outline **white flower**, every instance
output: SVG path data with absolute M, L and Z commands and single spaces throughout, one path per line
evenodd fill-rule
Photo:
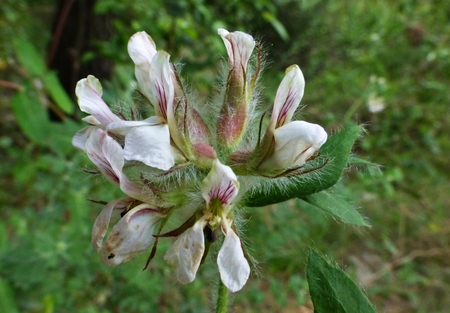
M 103 130 L 99 128 L 91 127 L 86 132 L 86 139 L 84 147 L 86 153 L 91 160 L 108 180 L 119 186 L 121 190 L 129 196 L 144 202 L 148 201 L 148 197 L 143 191 L 143 187 L 139 184 L 130 180 L 123 171 L 124 161 L 123 151 L 121 146 Z
M 91 124 L 92 125 L 106 127 L 109 123 L 114 122 L 121 121 L 121 119 L 114 114 L 103 100 L 102 97 L 102 87 L 98 79 L 91 75 L 86 78 L 81 80 L 77 83 L 75 92 L 78 99 L 79 106 L 82 111 L 91 115 L 84 118 L 83 120 Z
M 132 160 L 139 161 L 149 166 L 164 170 L 170 169 L 175 163 L 174 157 L 170 143 L 170 135 L 168 126 L 160 117 L 154 116 L 142 121 L 125 121 L 110 123 L 106 130 L 118 134 L 125 136 L 124 157 L 127 160 Z
M 193 226 L 180 235 L 167 252 L 165 256 L 166 262 L 177 268 L 177 279 L 182 283 L 188 283 L 194 280 L 205 250 L 203 229 L 209 225 L 208 227 L 220 227 L 225 237 L 223 244 L 219 252 L 217 261 L 222 282 L 230 291 L 235 292 L 241 289 L 247 281 L 250 274 L 250 266 L 245 258 L 239 238 L 231 227 L 233 223 L 230 210 L 238 193 L 239 184 L 236 176 L 232 170 L 215 159 L 211 170 L 203 181 L 202 186 L 202 194 L 206 202 L 206 212 Z
M 96 251 L 100 251 L 103 263 L 110 265 L 116 265 L 130 260 L 139 254 L 147 250 L 153 241 L 153 227 L 164 216 L 164 212 L 156 207 L 154 195 L 149 191 L 143 192 L 143 186 L 130 180 L 123 172 L 124 161 L 122 148 L 115 140 L 108 136 L 106 132 L 99 128 L 92 127 L 86 132 L 85 151 L 88 156 L 108 180 L 119 186 L 122 191 L 129 196 L 114 200 L 106 205 L 94 223 L 92 234 L 92 243 Z M 135 202 L 144 202 L 130 209 L 113 228 L 105 242 L 103 240 L 109 226 L 113 210 L 123 211 L 132 206 Z
M 291 167 L 304 165 L 308 158 L 312 156 L 327 140 L 327 134 L 323 128 L 319 125 L 300 121 L 295 121 L 291 122 L 292 117 L 300 102 L 303 96 L 305 83 L 303 75 L 300 69 L 297 65 L 292 65 L 286 70 L 286 74 L 278 89 L 270 121 L 264 138 L 263 145 L 265 152 L 263 152 L 263 158 L 257 169 L 263 172 L 276 172 Z
M 125 138 L 124 159 L 139 161 L 149 166 L 164 170 L 170 169 L 175 163 L 170 142 L 170 135 L 168 126 L 163 118 L 154 117 L 141 121 L 125 121 L 116 116 L 102 99 L 102 88 L 100 82 L 95 77 L 90 75 L 85 79 L 80 80 L 77 84 L 76 93 L 81 110 L 92 115 L 83 118 L 83 120 L 106 131 Z M 91 131 L 89 126 L 78 132 L 74 137 L 72 142 L 74 146 L 85 151 L 85 145 L 87 136 Z
M 133 208 L 125 214 L 113 228 L 105 241 L 101 250 L 101 259 L 104 264 L 111 266 L 117 265 L 123 262 L 127 262 L 142 253 L 148 250 L 154 239 L 153 234 L 153 230 L 156 223 L 160 221 L 165 215 L 158 210 L 145 203 Z
M 294 166 L 303 166 L 309 158 L 320 148 L 327 139 L 327 135 L 323 128 L 319 125 L 301 121 L 293 121 L 274 130 L 274 143 L 273 151 L 261 164 L 259 168 L 260 170 L 269 172 L 272 169 L 282 169 Z
M 371 93 L 368 98 L 367 102 L 367 106 L 370 112 L 373 113 L 378 113 L 384 110 L 386 106 L 385 101 L 383 97 L 380 97 L 373 93 Z

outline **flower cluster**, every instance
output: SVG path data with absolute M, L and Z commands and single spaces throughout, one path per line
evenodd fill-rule
M 135 64 L 135 74 L 140 94 L 152 113 L 141 119 L 138 111 L 132 109 L 128 117 L 121 111 L 114 113 L 102 99 L 102 88 L 96 77 L 90 76 L 77 82 L 76 93 L 81 110 L 89 115 L 82 120 L 90 124 L 73 137 L 73 145 L 85 152 L 101 174 L 125 193 L 125 197 L 108 202 L 96 220 L 92 231 L 92 243 L 104 264 L 112 266 L 128 261 L 153 247 L 149 260 L 155 255 L 158 240 L 163 237 L 177 237 L 163 259 L 175 268 L 178 281 L 183 284 L 192 282 L 211 245 L 219 238 L 222 243 L 216 258 L 222 282 L 232 292 L 240 290 L 248 280 L 251 270 L 249 257 L 239 236 L 236 221 L 246 189 L 239 186 L 250 177 L 246 184 L 258 180 L 269 180 L 287 176 L 300 175 L 305 164 L 316 157 L 316 152 L 327 139 L 327 134 L 321 126 L 301 121 L 291 121 L 303 95 L 304 87 L 303 74 L 297 65 L 290 65 L 278 89 L 270 119 L 266 121 L 257 104 L 256 83 L 260 74 L 261 62 L 260 53 L 252 59 L 256 44 L 251 35 L 237 31 L 232 33 L 220 28 L 218 32 L 224 41 L 229 59 L 229 71 L 219 103 L 201 111 L 186 93 L 176 67 L 170 61 L 170 55 L 164 51 L 158 51 L 154 42 L 144 31 L 132 36 L 128 44 L 128 52 Z

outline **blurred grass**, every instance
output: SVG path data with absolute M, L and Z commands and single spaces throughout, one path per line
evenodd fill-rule
M 450 306 L 450 271 L 449 254 L 450 204 L 448 152 L 450 148 L 450 46 L 450 3 L 443 1 L 351 1 L 331 2 L 309 1 L 242 1 L 229 3 L 196 1 L 158 2 L 137 1 L 132 4 L 103 0 L 98 3 L 98 13 L 125 12 L 115 19 L 116 39 L 101 44 L 106 57 L 115 60 L 117 76 L 110 82 L 104 82 L 105 100 L 114 105 L 131 99 L 132 62 L 126 57 L 126 41 L 135 30 L 146 30 L 162 49 L 167 48 L 175 60 L 186 62 L 182 75 L 194 86 L 200 85 L 199 97 L 204 97 L 214 82 L 216 63 L 225 52 L 215 28 L 239 29 L 263 37 L 271 63 L 264 76 L 266 100 L 272 99 L 286 67 L 292 63 L 300 64 L 306 78 L 305 107 L 298 117 L 322 124 L 331 133 L 339 129 L 347 119 L 364 124 L 367 132 L 355 145 L 355 154 L 380 165 L 376 167 L 351 167 L 338 187 L 341 193 L 359 206 L 372 225 L 371 229 L 359 229 L 342 225 L 310 206 L 293 200 L 276 206 L 247 209 L 245 237 L 261 270 L 233 299 L 232 312 L 308 312 L 310 307 L 305 271 L 307 247 L 312 246 L 333 258 L 360 282 L 380 312 L 446 312 Z M 74 122 L 58 123 L 45 119 L 30 132 L 23 132 L 21 104 L 31 101 L 36 114 L 42 113 L 49 100 L 36 77 L 19 61 L 11 39 L 17 37 L 28 40 L 43 55 L 50 36 L 49 18 L 55 7 L 52 1 L 7 0 L 0 9 L 0 69 L 2 78 L 24 88 L 26 99 L 18 103 L 19 109 L 13 111 L 11 102 L 17 90 L 1 85 L 0 110 L 2 121 L 0 128 L 0 312 L 208 312 L 213 303 L 211 291 L 217 280 L 217 269 L 211 257 L 201 269 L 194 283 L 180 287 L 162 258 L 170 242 L 164 240 L 148 271 L 142 272 L 146 255 L 113 269 L 102 265 L 90 245 L 91 226 L 101 207 L 85 199 L 109 200 L 119 196 L 118 191 L 101 178 L 90 178 L 81 169 L 91 166 L 88 159 L 70 147 L 70 136 L 83 126 Z M 369 104 L 376 97 L 385 107 L 379 112 L 371 112 Z M 32 131 L 46 133 L 45 139 L 33 140 Z

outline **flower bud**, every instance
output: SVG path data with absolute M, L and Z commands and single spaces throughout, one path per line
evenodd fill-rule
M 237 145 L 244 132 L 248 122 L 248 104 L 251 95 L 247 94 L 247 68 L 248 62 L 255 45 L 253 37 L 245 33 L 237 31 L 231 33 L 223 29 L 219 29 L 218 33 L 222 38 L 225 44 L 229 58 L 230 68 L 226 85 L 225 99 L 219 117 L 217 129 L 220 143 L 227 147 L 231 148 Z

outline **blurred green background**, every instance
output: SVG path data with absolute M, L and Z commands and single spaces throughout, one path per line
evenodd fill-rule
M 448 312 L 450 305 L 450 220 L 449 165 L 450 137 L 450 2 L 443 0 L 355 1 L 221 0 L 152 1 L 84 0 L 3 0 L 0 9 L 0 203 L 0 312 L 82 312 L 95 313 L 118 312 L 210 312 L 214 304 L 214 287 L 218 281 L 215 260 L 209 257 L 193 283 L 183 286 L 177 284 L 172 271 L 162 260 L 170 241 L 163 239 L 149 269 L 142 271 L 147 255 L 115 268 L 103 266 L 90 244 L 91 227 L 102 206 L 86 200 L 91 199 L 108 201 L 120 196 L 120 192 L 103 179 L 91 177 L 82 170 L 91 167 L 90 160 L 71 146 L 71 136 L 83 126 L 73 92 L 76 81 L 91 73 L 102 79 L 105 101 L 115 107 L 133 101 L 134 66 L 126 51 L 127 41 L 134 32 L 144 30 L 152 36 L 158 48 L 168 51 L 174 61 L 185 63 L 182 74 L 202 102 L 206 103 L 217 82 L 218 62 L 227 54 L 216 29 L 242 30 L 261 40 L 268 60 L 262 81 L 265 100 L 269 108 L 286 67 L 296 62 L 303 71 L 306 79 L 305 106 L 297 117 L 324 125 L 329 134 L 338 131 L 346 122 L 353 121 L 364 125 L 366 131 L 354 147 L 354 154 L 380 165 L 367 168 L 350 168 L 337 188 L 350 201 L 357 204 L 372 226 L 364 229 L 348 227 L 317 210 L 293 200 L 276 206 L 247 209 L 245 239 L 259 264 L 260 273 L 252 277 L 243 290 L 232 297 L 231 312 L 312 312 L 305 274 L 306 250 L 310 245 L 331 257 L 362 285 L 379 312 Z

